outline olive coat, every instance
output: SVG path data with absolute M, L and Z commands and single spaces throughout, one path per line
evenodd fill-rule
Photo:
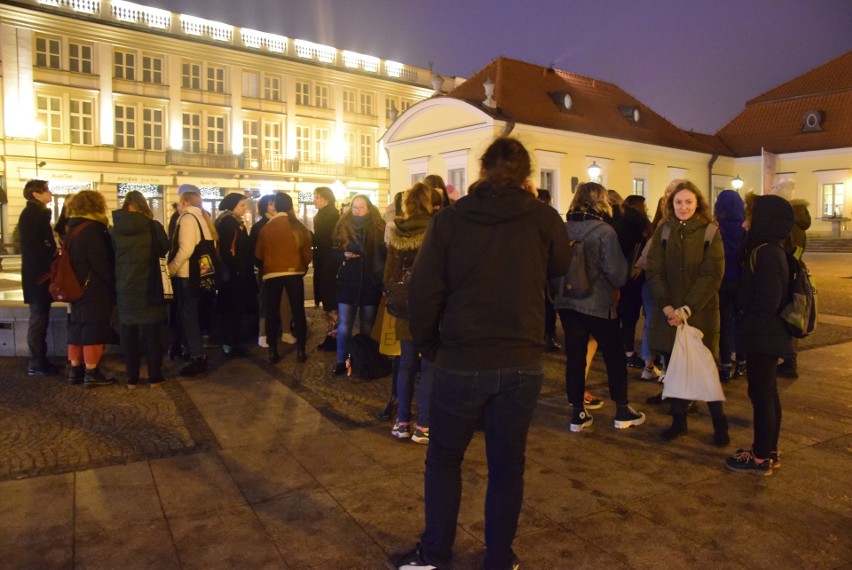
M 71 217 L 68 222 L 66 239 L 77 226 L 88 222 L 71 240 L 67 247 L 71 263 L 78 280 L 82 284 L 86 283 L 82 298 L 70 304 L 71 308 L 68 326 L 68 344 L 81 346 L 117 343 L 118 339 L 111 322 L 116 300 L 114 257 L 111 237 L 107 226 L 101 222 L 79 217 Z
M 160 278 L 158 258 L 167 255 L 169 248 L 169 241 L 162 224 L 147 217 L 141 213 L 121 209 L 113 212 L 113 228 L 111 232 L 115 253 L 115 276 L 119 319 L 122 325 L 140 325 L 161 323 L 165 321 L 167 314 L 167 307 L 165 303 L 155 304 L 151 302 L 152 294 L 152 278 Z
M 677 309 L 687 305 L 692 312 L 689 323 L 704 333 L 703 341 L 717 359 L 719 350 L 720 321 L 718 291 L 724 275 L 724 251 L 720 232 L 714 232 L 710 243 L 705 246 L 707 221 L 695 215 L 686 221 L 670 219 L 660 224 L 653 235 L 648 257 L 646 277 L 652 296 L 654 306 L 650 324 L 649 343 L 651 350 L 671 354 L 677 328 L 669 325 L 662 309 L 667 306 Z M 668 225 L 671 231 L 666 244 L 662 242 L 663 225 Z
M 52 301 L 48 288 L 49 282 L 37 283 L 40 278 L 49 272 L 57 248 L 51 224 L 51 210 L 45 205 L 34 200 L 29 200 L 21 214 L 19 220 L 18 228 L 21 247 L 21 281 L 25 304 L 32 304 L 49 305 Z

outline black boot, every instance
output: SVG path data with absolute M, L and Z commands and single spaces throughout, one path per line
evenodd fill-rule
M 716 417 L 712 417 L 712 421 L 714 429 L 714 444 L 718 446 L 723 447 L 730 443 L 730 438 L 728 432 L 728 424 L 726 416 L 722 415 Z
M 554 335 L 547 335 L 545 339 L 544 346 L 544 351 L 548 353 L 554 352 L 558 352 L 562 350 L 562 345 L 558 341 Z
M 84 382 L 86 369 L 84 363 L 79 365 L 70 367 L 68 377 L 68 384 L 80 384 Z
M 188 364 L 183 367 L 179 372 L 179 375 L 184 376 L 192 376 L 206 372 L 207 368 L 207 360 L 205 355 L 195 357 L 191 357 Z
M 317 346 L 318 350 L 322 351 L 335 352 L 337 348 L 337 343 L 336 338 L 327 335 L 322 343 Z
M 306 362 L 307 358 L 306 352 L 304 344 L 300 344 L 297 348 L 297 361 L 298 363 L 302 363 Z
M 84 385 L 87 388 L 109 385 L 114 383 L 114 379 L 105 377 L 97 368 L 91 369 L 86 368 L 85 372 Z
M 270 343 L 268 350 L 268 362 L 273 365 L 279 362 L 280 358 L 279 357 L 277 346 L 277 342 L 274 341 Z
M 794 355 L 794 357 L 786 359 L 777 368 L 777 376 L 782 378 L 795 379 L 799 377 L 797 370 L 797 359 Z
M 686 414 L 672 414 L 672 423 L 671 427 L 660 434 L 661 439 L 665 441 L 670 441 L 675 439 L 679 436 L 687 433 L 687 425 Z

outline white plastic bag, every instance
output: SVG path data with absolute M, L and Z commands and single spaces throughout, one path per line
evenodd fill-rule
M 711 352 L 702 342 L 703 334 L 699 329 L 688 325 L 686 315 L 678 308 L 683 324 L 678 325 L 671 357 L 666 370 L 662 397 L 704 401 L 725 401 L 715 360 Z

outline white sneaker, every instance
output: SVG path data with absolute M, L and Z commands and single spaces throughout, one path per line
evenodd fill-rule
M 645 366 L 641 374 L 641 381 L 654 381 L 659 380 L 661 375 L 661 371 L 655 366 L 649 367 Z
M 281 339 L 284 343 L 291 344 L 296 344 L 297 340 L 295 336 L 288 332 L 284 332 L 282 335 Z
M 259 346 L 264 348 L 268 348 L 268 345 L 266 336 L 259 336 L 258 339 L 258 344 Z

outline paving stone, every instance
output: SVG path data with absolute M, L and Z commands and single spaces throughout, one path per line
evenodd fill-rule
M 222 450 L 219 454 L 248 503 L 252 504 L 264 501 L 299 490 L 319 488 L 319 483 L 287 450 L 274 442 L 264 445 L 249 447 L 241 447 Z
M 120 529 L 108 530 L 98 533 L 78 534 L 75 541 L 75 552 L 74 569 L 93 569 L 120 568 L 124 570 L 157 568 L 158 570 L 179 569 L 181 565 L 166 520 L 155 520 Z
M 120 531 L 164 518 L 149 465 L 145 462 L 136 462 L 131 464 L 107 467 L 84 471 L 76 474 L 75 491 L 75 532 L 93 534 L 111 531 Z
M 244 504 L 244 499 L 227 469 L 215 453 L 200 453 L 189 456 L 183 456 L 152 461 L 151 466 L 163 510 L 169 520 L 177 516 L 204 513 L 235 507 Z
M 0 519 L 2 526 L 0 533 L 0 550 L 8 550 L 33 547 L 38 544 L 46 543 L 54 546 L 67 544 L 72 545 L 73 532 L 74 474 L 61 474 L 21 480 L 0 482 Z

